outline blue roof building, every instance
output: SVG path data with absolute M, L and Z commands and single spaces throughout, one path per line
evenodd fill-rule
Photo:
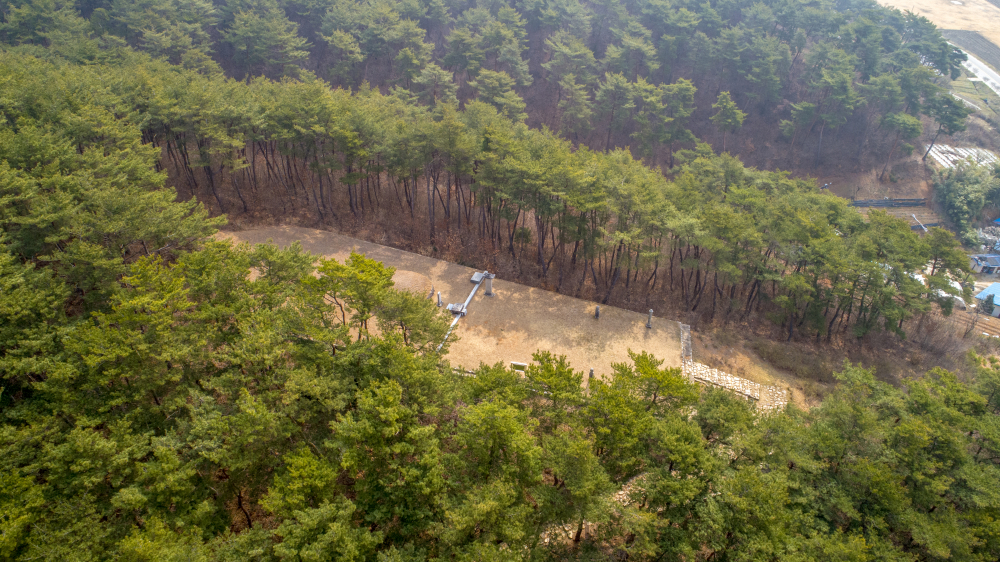
M 986 254 L 970 255 L 970 266 L 973 271 L 977 273 L 990 274 L 994 274 L 1000 271 L 1000 255 Z
M 994 309 L 991 316 L 1000 317 L 1000 304 L 996 297 L 1000 292 L 1000 282 L 997 283 L 993 283 L 988 287 L 979 293 L 975 295 L 975 298 L 980 301 L 986 301 L 988 298 L 992 300 L 994 305 Z

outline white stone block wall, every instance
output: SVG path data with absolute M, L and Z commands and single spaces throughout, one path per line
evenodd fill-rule
M 681 324 L 681 350 L 682 374 L 687 377 L 689 381 L 721 387 L 756 401 L 759 409 L 767 411 L 783 409 L 789 400 L 788 391 L 775 386 L 763 385 L 732 375 L 693 361 L 692 355 L 692 345 L 689 326 Z
M 758 410 L 779 410 L 784 408 L 788 401 L 788 391 L 775 386 L 763 385 L 690 360 L 682 362 L 682 372 L 690 381 L 724 388 L 747 398 L 757 401 Z

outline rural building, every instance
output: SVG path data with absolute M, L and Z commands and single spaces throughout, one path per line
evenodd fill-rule
M 987 298 L 991 299 L 994 303 L 994 307 L 991 315 L 995 317 L 1000 317 L 1000 302 L 997 302 L 996 295 L 1000 293 L 1000 283 L 992 283 L 992 284 L 974 297 L 980 302 L 980 307 L 984 301 L 985 302 Z
M 982 254 L 970 256 L 970 267 L 975 273 L 994 274 L 1000 271 L 1000 255 L 991 255 Z

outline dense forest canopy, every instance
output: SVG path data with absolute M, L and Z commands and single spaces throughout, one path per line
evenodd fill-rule
M 882 7 L 872 1 L 784 0 L 756 1 L 637 0 L 628 2 L 549 0 L 486 3 L 434 0 L 281 0 L 241 1 L 55 0 L 18 0 L 2 5 L 0 39 L 26 53 L 50 53 L 74 62 L 98 61 L 110 50 L 125 46 L 205 74 L 225 73 L 237 79 L 303 77 L 307 72 L 334 85 L 356 90 L 366 84 L 385 93 L 393 89 L 426 102 L 478 100 L 492 105 L 509 117 L 558 131 L 565 137 L 600 150 L 629 145 L 650 164 L 671 164 L 674 149 L 694 146 L 693 131 L 714 138 L 727 129 L 706 126 L 711 103 L 723 90 L 758 129 L 780 131 L 790 143 L 779 152 L 796 153 L 807 144 L 821 158 L 823 138 L 847 124 L 857 159 L 877 146 L 883 159 L 895 143 L 885 141 L 883 128 L 906 129 L 906 115 L 948 121 L 966 109 L 943 93 L 936 76 L 957 77 L 964 54 L 945 41 L 932 23 L 920 16 Z M 696 90 L 703 119 L 691 120 Z M 798 160 L 783 158 L 786 168 Z
M 717 156 L 694 133 L 708 134 L 720 149 L 756 116 L 795 153 L 808 144 L 821 154 L 824 135 L 849 124 L 861 154 L 892 160 L 922 129 L 921 116 L 947 135 L 961 129 L 968 111 L 938 84 L 939 76 L 954 76 L 964 55 L 949 45 L 926 19 L 864 2 L 584 3 L 556 0 L 532 3 L 346 2 L 224 4 L 113 2 L 4 4 L 0 35 L 7 43 L 7 86 L 35 104 L 77 105 L 81 83 L 94 90 L 83 98 L 139 128 L 143 143 L 161 150 L 158 164 L 183 198 L 207 201 L 213 214 L 242 214 L 253 220 L 294 220 L 342 227 L 370 224 L 417 249 L 427 248 L 549 288 L 643 310 L 651 304 L 712 321 L 769 317 L 788 333 L 824 339 L 888 330 L 904 335 L 933 308 L 949 313 L 965 275 L 965 261 L 945 231 L 921 240 L 900 222 L 876 213 L 865 222 L 839 200 L 785 174 L 748 169 L 730 156 Z M 966 242 L 973 238 L 960 210 L 953 214 Z M 66 83 L 69 91 L 50 89 L 53 82 Z
M 390 225 L 434 248 L 468 247 L 468 258 L 502 261 L 556 289 L 627 304 L 657 297 L 724 321 L 753 317 L 773 321 L 784 336 L 827 341 L 886 330 L 903 337 L 933 313 L 949 313 L 968 265 L 954 236 L 938 228 L 920 238 L 901 220 L 874 211 L 865 219 L 844 201 L 784 172 L 757 170 L 698 141 L 694 131 L 710 122 L 724 145 L 750 119 L 794 99 L 782 128 L 791 141 L 825 135 L 861 114 L 864 139 L 883 135 L 895 151 L 915 118 L 944 112 L 935 72 L 950 74 L 959 58 L 924 19 L 864 4 L 534 2 L 521 4 L 353 3 L 70 2 L 40 0 L 2 5 L 0 69 L 0 559 L 25 560 L 813 560 L 997 560 L 1000 364 L 974 357 L 969 381 L 941 369 L 892 388 L 861 367 L 845 363 L 838 388 L 817 408 L 765 414 L 725 391 L 700 389 L 643 351 L 590 383 L 563 358 L 539 352 L 523 375 L 497 364 L 458 374 L 436 350 L 449 321 L 430 301 L 393 288 L 391 269 L 357 254 L 340 264 L 292 248 L 234 246 L 211 239 L 226 214 L 299 220 L 329 226 Z
M 356 254 L 344 263 L 316 260 L 298 248 L 232 246 L 206 238 L 220 223 L 192 201 L 177 202 L 139 125 L 153 119 L 122 93 L 150 79 L 136 67 L 63 67 L 5 55 L 0 286 L 0 557 L 18 560 L 596 560 L 993 560 L 1000 554 L 997 540 L 1000 366 L 983 361 L 969 384 L 940 369 L 897 389 L 876 381 L 871 372 L 846 364 L 837 389 L 817 409 L 766 414 L 723 390 L 702 391 L 642 352 L 590 384 L 562 358 L 538 353 L 524 375 L 500 365 L 480 367 L 472 377 L 457 373 L 434 351 L 448 324 L 432 301 L 393 289 L 390 269 Z M 883 253 L 931 247 L 882 215 L 865 224 L 834 198 L 781 176 L 745 170 L 734 160 L 701 155 L 671 184 L 659 177 L 650 187 L 718 203 L 786 200 L 801 229 L 834 228 L 803 213 L 827 208 L 825 217 L 845 216 L 827 242 L 843 241 Z M 595 159 L 591 166 L 631 168 L 634 186 L 650 171 L 624 155 L 565 151 L 566 157 Z M 889 269 L 871 268 L 867 285 L 891 286 Z M 519 134 L 559 145 L 556 138 Z
M 432 301 L 392 288 L 392 270 L 356 254 L 344 263 L 317 260 L 298 248 L 234 246 L 205 238 L 220 224 L 192 202 L 176 202 L 134 118 L 112 91 L 138 70 L 113 68 L 87 83 L 88 70 L 21 61 L 23 73 L 8 58 L 4 102 L 0 284 L 0 557 L 16 560 L 340 560 L 345 561 L 496 560 L 994 560 L 998 555 L 1000 365 L 982 361 L 969 384 L 940 369 L 897 389 L 877 381 L 870 371 L 846 364 L 834 393 L 811 412 L 757 413 L 752 404 L 721 390 L 701 391 L 654 357 L 637 351 L 605 379 L 588 383 L 561 357 L 538 353 L 524 374 L 500 366 L 481 366 L 472 377 L 456 372 L 434 351 L 448 324 Z M 783 185 L 789 201 L 819 199 L 835 212 L 843 203 L 777 176 L 778 187 L 728 184 L 728 199 L 751 200 Z M 683 174 L 694 196 L 697 179 L 728 162 L 728 173 L 766 180 L 731 161 L 702 156 Z M 865 229 L 894 228 L 888 217 L 874 218 L 871 226 L 851 218 L 860 245 L 875 247 Z M 918 239 L 889 237 L 886 248 Z M 889 279 L 886 269 L 877 269 L 874 285 Z

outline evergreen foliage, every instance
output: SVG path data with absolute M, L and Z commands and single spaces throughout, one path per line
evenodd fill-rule
M 946 313 L 967 265 L 953 236 L 937 228 L 921 239 L 903 222 L 875 211 L 865 220 L 845 202 L 785 173 L 755 170 L 698 142 L 689 129 L 698 81 L 745 94 L 733 103 L 774 105 L 802 52 L 806 63 L 789 134 L 839 127 L 863 102 L 870 117 L 893 115 L 901 139 L 920 111 L 933 111 L 944 133 L 955 128 L 922 57 L 947 75 L 958 60 L 925 19 L 863 4 L 834 11 L 826 4 L 687 4 L 549 1 L 481 6 L 437 2 L 81 2 L 22 0 L 1 7 L 0 102 L 0 558 L 15 560 L 623 560 L 997 560 L 1000 364 L 981 360 L 967 383 L 940 369 L 895 389 L 848 363 L 832 396 L 812 411 L 763 412 L 725 391 L 699 389 L 659 359 L 637 350 L 605 379 L 589 382 L 563 358 L 539 351 L 524 374 L 484 364 L 472 376 L 456 373 L 437 351 L 449 320 L 431 301 L 393 288 L 391 268 L 357 254 L 340 264 L 291 248 L 235 246 L 210 238 L 225 219 L 212 218 L 195 196 L 208 193 L 219 211 L 248 211 L 263 198 L 291 213 L 365 216 L 384 209 L 412 216 L 426 194 L 427 229 L 478 229 L 484 242 L 547 273 L 582 267 L 606 302 L 621 285 L 671 291 L 685 309 L 740 316 L 768 312 L 791 338 L 886 330 L 905 336 L 906 321 L 937 307 Z M 559 88 L 559 134 L 526 126 L 518 91 L 537 81 Z M 954 183 L 956 223 L 994 182 L 963 167 L 941 181 Z M 645 164 L 596 126 L 609 153 L 581 146 L 596 116 L 635 144 Z M 670 152 L 671 177 L 650 166 L 664 147 Z M 533 71 L 529 44 L 553 56 Z
M 962 241 L 973 246 L 979 242 L 979 238 L 971 224 L 989 201 L 995 199 L 1000 187 L 1000 167 L 980 165 L 970 160 L 957 163 L 956 167 L 943 169 L 936 173 L 934 182 L 935 194 L 951 221 L 957 228 Z
M 705 121 L 717 93 L 728 90 L 736 107 L 768 129 L 772 111 L 818 138 L 817 157 L 821 156 L 824 131 L 842 127 L 853 116 L 864 118 L 863 145 L 870 141 L 869 123 L 894 112 L 931 116 L 949 131 L 960 131 L 965 117 L 936 80 L 936 75 L 957 77 L 964 54 L 947 43 L 927 18 L 860 0 L 835 3 L 777 0 L 749 3 L 644 0 L 617 5 L 597 0 L 545 0 L 479 5 L 470 1 L 361 0 L 165 1 L 131 0 L 17 0 L 0 7 L 0 41 L 23 52 L 80 62 L 106 59 L 125 46 L 205 74 L 223 70 L 234 79 L 305 77 L 304 72 L 353 91 L 366 85 L 384 92 L 396 86 L 414 92 L 427 106 L 443 99 L 457 99 L 463 105 L 478 97 L 518 121 L 523 114 L 533 126 L 546 124 L 576 143 L 605 148 L 637 138 L 638 152 L 651 164 L 664 163 L 645 137 L 649 127 L 640 105 L 594 114 L 594 104 L 604 105 L 603 85 L 620 79 L 637 89 L 667 87 L 681 79 L 712 95 L 701 100 Z M 654 140 L 671 146 L 669 160 L 672 167 L 674 143 L 693 149 L 696 139 L 689 133 Z M 871 85 L 897 82 L 902 88 L 905 101 Z M 789 109 L 788 101 L 816 108 L 805 120 Z M 532 100 L 523 110 L 519 98 Z

